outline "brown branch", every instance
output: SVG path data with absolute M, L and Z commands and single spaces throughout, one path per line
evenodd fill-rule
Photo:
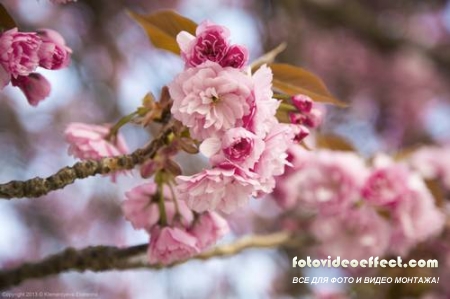
M 173 130 L 173 125 L 169 124 L 165 126 L 157 137 L 146 147 L 139 149 L 128 155 L 104 158 L 100 160 L 87 160 L 75 163 L 72 167 L 65 167 L 61 169 L 56 173 L 46 178 L 36 177 L 26 181 L 11 181 L 4 184 L 0 184 L 0 197 L 5 199 L 29 197 L 38 197 L 55 190 L 61 189 L 68 185 L 73 183 L 76 179 L 80 179 L 99 174 L 106 174 L 117 171 L 130 169 L 150 158 L 153 158 L 157 152 L 166 142 L 168 137 Z
M 26 280 L 36 278 L 40 278 L 68 271 L 74 271 L 81 272 L 88 271 L 98 272 L 112 270 L 122 270 L 140 268 L 156 269 L 169 268 L 186 262 L 190 260 L 205 260 L 217 257 L 222 257 L 234 255 L 239 253 L 246 249 L 255 248 L 272 248 L 297 244 L 288 232 L 280 232 L 267 235 L 245 237 L 231 244 L 220 246 L 189 259 L 168 265 L 155 264 L 151 265 L 145 262 L 133 261 L 133 259 L 145 253 L 147 249 L 147 244 L 138 245 L 126 248 L 120 248 L 108 246 L 96 246 L 78 250 L 70 248 L 36 263 L 26 263 L 14 269 L 0 271 L 0 289 L 5 289 L 19 284 Z

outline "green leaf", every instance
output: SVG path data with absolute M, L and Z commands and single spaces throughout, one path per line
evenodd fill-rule
M 280 64 L 274 63 L 270 65 L 274 76 L 273 84 L 274 88 L 289 95 L 303 94 L 311 97 L 314 101 L 337 105 L 344 107 L 348 105 L 333 97 L 326 87 L 322 80 L 312 73 L 302 68 L 286 64 Z
M 0 30 L 6 30 L 17 27 L 17 26 L 14 20 L 3 5 L 1 3 L 0 5 Z
M 163 10 L 152 14 L 144 15 L 129 11 L 130 16 L 142 26 L 146 32 L 150 40 L 155 47 L 169 51 L 179 55 L 180 49 L 176 41 L 176 37 L 180 31 L 186 31 L 194 35 L 196 30 L 197 24 L 191 20 L 182 16 L 171 10 Z

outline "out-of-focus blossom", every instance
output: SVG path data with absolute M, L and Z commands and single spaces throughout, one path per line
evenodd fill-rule
M 19 76 L 16 78 L 12 77 L 11 80 L 12 86 L 18 87 L 23 92 L 27 99 L 29 103 L 33 106 L 38 106 L 39 102 L 43 100 L 49 96 L 51 90 L 51 86 L 49 82 L 45 77 L 38 73 L 32 73 L 27 76 Z
M 70 59 L 71 49 L 66 46 L 64 38 L 57 32 L 53 30 L 49 29 L 42 29 L 37 32 L 42 41 L 38 54 L 39 56 L 39 65 L 44 68 L 53 70 L 60 69 L 66 67 L 70 63 Z
M 222 66 L 225 67 L 241 68 L 247 62 L 248 56 L 248 52 L 246 48 L 241 46 L 235 45 L 230 46 L 228 40 L 230 34 L 227 28 L 208 21 L 203 21 L 197 28 L 195 37 L 184 31 L 180 32 L 177 36 L 177 41 L 181 50 L 181 55 L 185 61 L 187 67 L 195 67 L 207 61 L 216 62 Z
M 441 180 L 445 187 L 450 189 L 450 145 L 438 147 L 439 146 L 429 146 L 423 147 L 414 152 L 407 160 L 409 165 L 416 170 L 426 179 L 437 179 Z
M 367 174 L 367 170 L 363 159 L 353 153 L 345 152 L 323 150 L 312 152 L 296 150 L 297 151 L 291 151 L 291 155 L 297 155 L 293 161 L 293 170 L 286 176 L 280 179 L 277 186 L 279 196 L 277 199 L 281 206 L 288 208 L 298 205 L 301 207 L 322 213 L 329 214 L 339 213 L 353 205 L 360 197 L 360 193 L 362 185 Z
M 311 226 L 311 231 L 314 237 L 319 243 L 319 252 L 324 256 L 330 255 L 335 257 L 339 256 L 345 259 L 363 259 L 372 256 L 383 256 L 388 248 L 390 239 L 390 227 L 387 221 L 376 213 L 375 210 L 368 207 L 359 208 L 346 210 L 337 215 L 329 216 L 319 216 L 315 218 Z
M 155 226 L 151 231 L 150 242 L 148 250 L 148 259 L 150 263 L 156 263 L 169 264 L 181 260 L 186 259 L 200 252 L 196 245 L 197 239 L 192 235 L 183 229 L 175 227 L 163 227 Z
M 0 36 L 0 63 L 3 67 L 13 78 L 17 78 L 19 76 L 27 76 L 35 70 L 39 64 L 39 58 L 38 51 L 42 42 L 39 36 L 33 32 L 18 32 L 17 27 L 3 32 Z
M 382 208 L 390 213 L 392 229 L 391 240 L 391 251 L 396 254 L 404 255 L 414 246 L 432 236 L 436 235 L 442 231 L 445 220 L 445 214 L 436 207 L 433 196 L 421 177 L 416 173 L 411 171 L 404 165 L 396 163 L 384 156 L 378 156 L 374 162 L 374 168 L 366 183 L 362 193 L 364 200 L 374 206 Z
M 263 140 L 251 132 L 243 128 L 233 128 L 225 132 L 225 133 L 221 139 L 215 137 L 206 139 L 201 145 L 200 149 L 202 153 L 211 158 L 211 164 L 214 166 L 228 161 L 243 168 L 249 169 L 253 167 L 260 157 L 264 149 L 265 145 Z
M 214 212 L 206 212 L 201 214 L 195 222 L 193 227 L 188 231 L 197 238 L 197 247 L 201 250 L 209 247 L 214 244 L 227 233 L 229 232 L 229 227 L 227 221 L 218 214 Z
M 174 117 L 179 120 L 190 129 L 191 136 L 196 139 L 202 140 L 209 137 L 220 137 L 228 129 L 242 125 L 242 118 L 250 112 L 250 108 L 253 104 L 253 98 L 251 93 L 252 87 L 251 78 L 238 70 L 231 68 L 223 68 L 219 65 L 212 62 L 208 62 L 198 67 L 188 69 L 177 76 L 173 82 L 169 84 L 169 92 L 174 101 L 171 111 Z
M 179 176 L 176 178 L 177 184 L 177 199 L 185 200 L 188 207 L 197 212 L 220 210 L 226 213 L 230 213 L 248 203 L 250 196 L 259 186 L 258 182 L 253 178 L 251 178 L 249 173 L 235 167 L 227 165 L 225 165 L 210 170 L 206 169 L 192 176 Z
M 69 144 L 69 154 L 70 154 L 81 159 L 93 159 L 97 160 L 103 157 L 108 157 L 122 155 L 128 153 L 128 149 L 123 137 L 119 134 L 116 136 L 111 136 L 109 140 L 106 139 L 110 132 L 110 126 L 91 125 L 82 123 L 70 123 L 65 131 L 65 136 L 66 140 Z

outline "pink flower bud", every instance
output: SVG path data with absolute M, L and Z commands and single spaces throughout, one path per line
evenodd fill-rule
M 297 94 L 291 98 L 291 100 L 295 107 L 302 113 L 308 113 L 311 111 L 313 104 L 313 102 L 310 97 L 301 94 Z
M 10 73 L 13 78 L 17 78 L 19 76 L 27 76 L 36 69 L 39 63 L 38 51 L 42 41 L 36 33 L 26 32 L 18 32 L 17 27 L 3 32 L 0 36 L 0 63 L 8 73 Z
M 19 76 L 16 78 L 13 77 L 11 80 L 12 85 L 20 88 L 25 95 L 28 101 L 32 106 L 36 106 L 50 94 L 51 87 L 50 84 L 46 78 L 40 74 L 36 73 L 32 73 L 27 76 Z
M 306 114 L 306 119 L 304 123 L 307 126 L 311 128 L 317 128 L 322 122 L 323 115 L 321 110 L 313 108 L 310 112 Z
M 39 49 L 38 56 L 39 54 L 39 65 L 47 69 L 60 69 L 66 67 L 70 63 L 70 59 L 71 49 L 65 45 L 64 38 L 57 32 L 53 30 L 49 29 L 43 29 L 37 32 L 42 39 L 42 43 Z

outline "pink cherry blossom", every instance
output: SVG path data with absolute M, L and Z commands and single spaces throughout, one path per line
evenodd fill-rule
M 185 61 L 187 66 L 194 67 L 203 63 L 206 61 L 219 62 L 225 57 L 229 47 L 228 40 L 230 34 L 228 29 L 223 26 L 217 25 L 209 21 L 203 21 L 197 28 L 195 37 L 184 31 L 177 36 L 177 41 L 181 49 L 181 54 Z
M 44 99 L 49 96 L 51 89 L 50 83 L 48 81 L 45 77 L 38 73 L 32 73 L 27 76 L 19 76 L 16 78 L 12 77 L 11 80 L 12 85 L 20 88 L 25 95 L 30 105 L 36 106 Z
M 197 212 L 220 210 L 226 213 L 230 213 L 239 208 L 247 204 L 251 195 L 259 186 L 257 181 L 251 177 L 251 174 L 241 169 L 227 165 L 228 166 L 221 166 L 210 170 L 206 169 L 192 176 L 180 176 L 176 177 L 177 184 L 177 199 L 185 200 L 188 207 Z
M 210 157 L 211 163 L 214 166 L 225 162 L 229 162 L 236 164 L 240 167 L 248 169 L 253 168 L 253 167 L 260 157 L 264 149 L 265 145 L 263 140 L 251 132 L 241 127 L 239 128 L 234 128 L 227 130 L 221 139 L 215 137 L 206 139 L 200 146 L 200 151 L 208 157 Z
M 332 216 L 319 216 L 315 218 L 311 226 L 311 231 L 315 239 L 319 242 L 318 247 L 318 251 L 324 256 L 339 256 L 344 259 L 364 259 L 371 256 L 381 256 L 386 253 L 389 243 L 390 226 L 386 220 L 380 216 L 372 209 L 368 207 L 347 210 Z
M 38 35 L 32 32 L 18 32 L 17 27 L 3 32 L 0 36 L 0 63 L 3 67 L 13 78 L 17 78 L 19 76 L 27 76 L 35 70 L 39 64 L 38 50 L 42 42 Z
M 272 83 L 273 75 L 271 69 L 265 65 L 263 65 L 252 75 L 253 85 L 253 93 L 255 100 L 251 106 L 251 110 L 249 114 L 244 117 L 244 127 L 258 135 L 264 138 L 266 135 L 278 121 L 275 116 L 277 110 L 279 106 L 280 102 L 273 98 Z
M 206 212 L 202 213 L 196 221 L 194 226 L 188 231 L 197 238 L 197 246 L 200 250 L 207 248 L 216 243 L 216 241 L 223 237 L 223 236 L 229 232 L 229 227 L 227 221 L 218 214 L 214 212 Z
M 195 67 L 207 61 L 215 62 L 224 67 L 242 68 L 246 63 L 248 59 L 248 51 L 245 47 L 237 45 L 230 45 L 228 39 L 230 34 L 228 29 L 223 26 L 217 25 L 209 21 L 204 21 L 196 28 L 196 37 L 187 32 L 183 31 L 177 35 L 177 41 L 180 47 L 182 57 L 185 61 L 187 67 Z
M 368 173 L 363 159 L 353 153 L 345 152 L 323 150 L 312 152 L 304 150 L 302 151 L 297 151 L 295 155 L 302 155 L 303 157 L 297 156 L 293 164 L 295 172 L 293 171 L 279 181 L 277 187 L 279 196 L 278 201 L 283 207 L 288 208 L 297 205 L 305 209 L 326 214 L 334 214 L 342 212 L 343 210 L 351 207 L 356 201 L 360 199 L 360 190 Z
M 408 182 L 409 170 L 404 166 L 399 164 L 393 167 L 386 167 L 375 169 L 371 172 L 364 185 L 362 191 L 362 195 L 364 199 L 372 204 L 380 206 L 398 203 L 402 198 L 402 196 L 408 192 Z
M 66 67 L 70 63 L 70 59 L 71 49 L 66 46 L 64 38 L 57 32 L 53 30 L 49 29 L 42 29 L 37 32 L 42 41 L 38 54 L 39 56 L 39 65 L 42 67 L 53 70 L 60 69 Z
M 65 131 L 65 136 L 66 140 L 69 144 L 69 154 L 70 154 L 81 159 L 99 159 L 103 157 L 107 157 L 116 156 L 128 153 L 128 149 L 122 136 L 119 134 L 115 137 L 111 137 L 109 141 L 105 139 L 110 132 L 109 126 L 92 125 L 80 123 L 70 123 Z
M 369 176 L 362 193 L 366 202 L 383 209 L 389 212 L 392 225 L 391 244 L 391 253 L 404 255 L 414 246 L 430 237 L 438 234 L 442 231 L 445 220 L 445 216 L 443 212 L 436 207 L 433 196 L 421 177 L 416 173 L 412 171 L 402 164 L 396 163 L 386 156 L 378 156 L 374 161 L 374 167 L 372 175 Z
M 152 197 L 157 193 L 157 187 L 155 183 L 149 182 L 135 187 L 129 191 L 125 193 L 126 200 L 122 203 L 122 209 L 124 213 L 126 219 L 130 221 L 135 229 L 145 229 L 149 230 L 157 223 L 160 217 L 159 212 L 158 205 L 152 202 Z
M 157 226 L 152 229 L 149 246 L 147 254 L 150 263 L 159 263 L 167 265 L 177 261 L 186 259 L 200 252 L 196 245 L 197 239 L 183 229 L 175 227 L 164 227 L 162 228 Z
M 297 132 L 295 127 L 290 125 L 277 123 L 273 126 L 271 130 L 264 140 L 265 144 L 265 148 L 259 160 L 255 165 L 254 170 L 258 175 L 258 180 L 261 185 L 261 193 L 271 193 L 276 184 L 275 177 L 283 174 L 285 170 L 286 165 L 289 165 L 287 150 L 293 143 L 294 138 Z
M 238 70 L 231 68 L 223 68 L 217 64 L 210 61 L 195 68 L 191 68 L 186 70 L 177 76 L 173 82 L 169 84 L 169 91 L 171 96 L 174 101 L 171 110 L 174 117 L 190 129 L 191 137 L 201 140 L 210 137 L 220 137 L 228 129 L 242 125 L 242 118 L 250 112 L 250 108 L 253 104 L 253 98 L 251 93 L 252 87 L 251 78 Z

